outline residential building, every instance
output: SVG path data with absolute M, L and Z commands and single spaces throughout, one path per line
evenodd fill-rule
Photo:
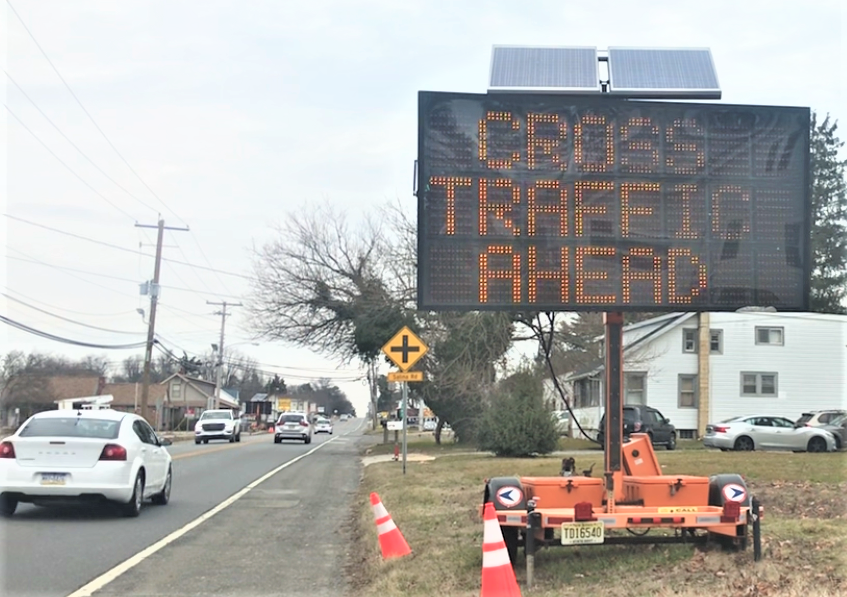
M 161 382 L 161 386 L 166 389 L 163 400 L 164 407 L 162 411 L 162 416 L 158 423 L 158 429 L 173 429 L 186 426 L 186 420 L 196 420 L 204 410 L 206 410 L 210 401 L 215 395 L 215 383 L 192 377 L 182 373 L 176 373 Z M 221 388 L 219 408 L 241 409 L 239 401 Z
M 112 395 L 114 399 L 110 407 L 115 410 L 140 414 L 140 407 L 143 385 L 141 382 L 126 382 L 124 383 L 106 383 L 102 389 L 101 394 Z M 166 398 L 167 388 L 161 384 L 151 383 L 148 389 L 148 407 L 151 413 L 157 412 L 159 406 L 163 404 Z
M 647 404 L 657 409 L 675 425 L 681 439 L 702 437 L 707 423 L 745 414 L 764 413 L 795 419 L 808 409 L 847 408 L 847 316 L 830 314 L 759 312 L 691 313 L 673 313 L 624 327 L 624 404 Z M 584 429 L 595 431 L 604 410 L 604 361 L 599 357 L 597 363 L 558 378 L 566 388 L 576 417 Z M 555 400 L 558 396 L 548 379 L 546 391 L 549 399 Z
M 0 427 L 7 427 L 15 428 L 33 414 L 46 410 L 56 409 L 56 401 L 85 396 L 99 395 L 105 383 L 105 378 L 96 374 L 64 375 L 47 375 L 39 373 L 26 373 L 9 379 L 0 395 Z

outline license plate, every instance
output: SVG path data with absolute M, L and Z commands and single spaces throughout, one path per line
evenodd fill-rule
M 41 485 L 66 485 L 66 474 L 62 473 L 41 473 Z
M 604 541 L 605 526 L 602 521 L 595 521 L 591 522 L 584 522 L 562 523 L 561 528 L 561 545 L 602 544 Z

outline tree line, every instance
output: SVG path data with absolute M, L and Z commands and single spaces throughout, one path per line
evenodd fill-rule
M 134 355 L 126 358 L 115 367 L 106 355 L 89 355 L 75 360 L 64 356 L 34 352 L 11 351 L 0 356 L 0 407 L 19 407 L 23 418 L 46 408 L 51 408 L 56 397 L 51 395 L 50 378 L 57 376 L 99 376 L 111 383 L 142 383 L 144 356 Z M 327 378 L 289 388 L 279 376 L 270 376 L 258 369 L 257 361 L 235 351 L 226 351 L 222 373 L 222 387 L 237 394 L 243 404 L 260 392 L 274 392 L 305 397 L 332 412 L 355 414 L 355 410 L 344 393 Z M 213 355 L 207 354 L 197 358 L 158 355 L 151 361 L 150 376 L 151 383 L 156 384 L 179 372 L 212 383 L 216 382 Z

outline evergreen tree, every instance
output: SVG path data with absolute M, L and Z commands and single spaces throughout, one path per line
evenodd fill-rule
M 813 113 L 811 124 L 812 223 L 812 236 L 811 240 L 813 267 L 811 286 L 811 310 L 815 312 L 847 313 L 847 233 L 847 179 L 844 174 L 847 161 L 839 159 L 838 152 L 845 145 L 836 134 L 838 121 L 831 121 L 829 115 L 820 123 L 817 115 Z

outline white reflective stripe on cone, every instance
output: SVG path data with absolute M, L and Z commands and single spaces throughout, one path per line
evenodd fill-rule
M 381 524 L 377 525 L 377 529 L 378 535 L 381 535 L 394 530 L 397 528 L 393 520 L 389 519 L 388 521 Z
M 381 501 L 373 506 L 374 515 L 377 520 L 389 515 Z
M 499 523 L 496 519 L 484 520 L 484 526 L 483 543 L 490 543 L 502 540 L 503 538 Z
M 483 552 L 482 568 L 493 568 L 511 564 L 508 551 L 505 547 L 501 549 L 489 552 Z

